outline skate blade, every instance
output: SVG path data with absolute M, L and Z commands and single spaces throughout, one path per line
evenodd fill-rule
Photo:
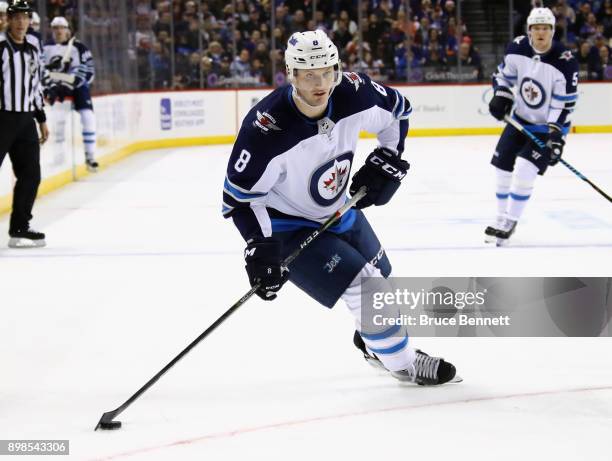
M 93 173 L 97 173 L 99 168 L 95 167 L 88 166 L 86 167 L 88 172 Z
M 38 240 L 32 240 L 24 238 L 10 238 L 8 245 L 9 248 L 21 249 L 32 248 L 38 248 L 45 247 L 46 243 L 44 239 Z
M 493 236 L 490 236 L 485 234 L 484 242 L 487 244 L 492 244 L 496 243 L 497 237 Z
M 416 385 L 422 387 L 435 387 L 442 386 L 448 384 L 455 384 L 463 382 L 463 378 L 461 376 L 457 375 L 452 379 L 444 383 L 440 384 L 429 384 L 417 383 L 411 380 L 407 379 L 402 379 L 402 378 L 392 374 L 393 377 L 398 380 L 401 385 Z

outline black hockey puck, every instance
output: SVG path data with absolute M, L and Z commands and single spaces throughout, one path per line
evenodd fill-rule
M 119 421 L 110 421 L 106 422 L 101 422 L 99 423 L 99 427 L 104 430 L 114 430 L 118 429 L 122 427 L 122 423 Z

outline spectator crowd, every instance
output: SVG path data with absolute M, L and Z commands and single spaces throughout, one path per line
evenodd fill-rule
M 612 80 L 612 63 L 610 59 L 610 54 L 612 42 L 612 0 L 581 2 L 574 0 L 560 0 L 551 5 L 557 19 L 557 25 L 555 33 L 556 38 L 565 42 L 570 48 L 580 64 L 580 73 L 579 78 L 583 80 Z
M 345 71 L 362 71 L 381 81 L 489 81 L 483 70 L 483 60 L 464 21 L 457 13 L 457 6 L 454 0 L 284 0 L 126 0 L 128 5 L 129 56 L 134 64 L 138 89 L 181 89 L 244 86 L 252 87 L 277 85 L 285 82 L 283 52 L 289 36 L 296 31 L 323 29 L 338 46 Z M 612 33 L 612 0 L 515 0 L 515 32 L 524 34 L 526 15 L 533 6 L 546 6 L 552 9 L 557 19 L 555 38 L 566 43 L 580 62 L 580 80 L 612 80 L 610 49 Z M 77 0 L 36 0 L 46 3 L 47 16 L 64 15 L 74 26 L 78 25 Z M 105 4 L 111 4 L 115 0 L 85 0 L 84 4 L 94 3 L 100 15 L 105 13 Z
M 519 6 L 521 13 L 517 16 L 516 29 L 520 29 L 522 20 L 523 24 L 530 9 L 535 6 L 545 6 L 552 10 L 556 18 L 555 39 L 564 42 L 570 49 L 579 62 L 580 68 L 579 77 L 581 81 L 588 80 L 594 81 L 601 80 L 612 80 L 612 62 L 610 62 L 610 54 L 612 43 L 612 0 L 591 0 L 587 1 L 573 0 L 557 0 L 545 1 L 534 0 L 522 2 Z
M 295 31 L 322 29 L 334 40 L 339 49 L 345 71 L 363 71 L 380 80 L 404 81 L 413 80 L 425 69 L 443 72 L 460 63 L 474 69 L 474 77 L 482 77 L 480 58 L 473 46 L 464 23 L 458 19 L 454 0 L 388 0 L 364 2 L 340 0 L 316 3 L 316 11 L 311 0 L 275 2 L 273 9 L 269 0 L 254 1 L 236 0 L 234 4 L 216 0 L 201 0 L 199 12 L 196 0 L 167 1 L 137 0 L 134 42 L 142 84 L 152 81 L 153 87 L 193 88 L 227 86 L 265 86 L 284 83 L 283 51 L 288 39 Z M 458 42 L 458 27 L 463 38 Z M 358 24 L 361 17 L 361 34 Z M 274 9 L 274 21 L 270 17 Z M 174 48 L 174 61 L 171 55 Z

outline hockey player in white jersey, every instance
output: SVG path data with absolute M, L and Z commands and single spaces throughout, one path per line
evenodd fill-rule
M 34 11 L 32 14 L 31 25 L 32 30 L 37 33 L 40 33 L 41 22 L 40 17 L 38 13 Z
M 54 42 L 44 45 L 44 58 L 52 81 L 58 84 L 61 90 L 57 97 L 62 102 L 66 96 L 73 97 L 73 107 L 80 115 L 87 170 L 93 172 L 97 171 L 98 163 L 95 159 L 96 135 L 96 122 L 90 90 L 90 85 L 94 78 L 94 64 L 92 55 L 89 49 L 75 37 L 71 37 L 71 32 L 68 21 L 63 17 L 55 17 L 51 22 Z M 54 104 L 54 96 L 49 103 Z
M 496 170 L 497 221 L 485 229 L 485 241 L 504 245 L 514 232 L 525 207 L 532 194 L 537 176 L 543 175 L 547 168 L 558 163 L 563 151 L 566 136 L 570 127 L 570 116 L 577 102 L 578 64 L 571 52 L 560 43 L 553 41 L 555 26 L 555 16 L 549 8 L 534 8 L 527 19 L 527 36 L 519 36 L 509 44 L 503 61 L 493 76 L 494 95 L 489 105 L 490 113 L 500 121 L 514 109 L 512 116 L 547 144 L 545 149 L 539 149 L 513 126 L 507 125 L 502 134 L 491 162 Z M 516 97 L 511 89 L 515 87 Z
M 376 83 L 364 74 L 342 73 L 337 48 L 322 30 L 294 33 L 288 41 L 285 58 L 289 84 L 276 89 L 252 108 L 243 121 L 228 164 L 223 193 L 223 215 L 231 218 L 247 243 L 245 253 L 246 269 L 251 285 L 261 284 L 257 293 L 263 300 L 272 300 L 288 279 L 318 302 L 331 309 L 341 297 L 355 317 L 357 329 L 353 340 L 368 361 L 388 370 L 396 378 L 425 385 L 441 384 L 455 379 L 455 367 L 441 358 L 431 357 L 411 347 L 405 327 L 364 328 L 361 316 L 361 277 L 378 277 L 385 284 L 392 270 L 389 260 L 361 209 L 373 205 L 384 205 L 391 199 L 410 166 L 402 157 L 411 109 L 408 100 L 396 90 Z M 334 226 L 322 234 L 284 270 L 280 264 L 313 230 L 345 203 L 347 188 L 353 194 L 363 186 L 367 186 L 367 195 Z M 380 144 L 368 157 L 348 186 L 360 130 L 376 133 Z

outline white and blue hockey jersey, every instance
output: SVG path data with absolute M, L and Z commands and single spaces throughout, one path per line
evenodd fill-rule
M 508 88 L 516 87 L 516 93 L 514 115 L 533 125 L 530 130 L 536 132 L 548 130 L 547 124 L 551 123 L 555 124 L 566 133 L 569 131 L 570 119 L 569 115 L 573 112 L 578 96 L 577 90 L 578 80 L 578 64 L 571 52 L 558 42 L 553 42 L 552 48 L 546 54 L 537 54 L 530 44 L 527 36 L 518 36 L 508 47 L 502 64 L 498 66 L 497 71 L 493 76 L 493 84 L 494 88 L 501 86 Z
M 223 192 L 223 213 L 226 218 L 231 217 L 245 239 L 270 236 L 273 231 L 293 230 L 302 227 L 316 227 L 344 203 L 360 130 L 376 134 L 380 144 L 401 154 L 404 149 L 404 141 L 408 131 L 408 116 L 411 111 L 409 101 L 396 90 L 376 83 L 364 74 L 344 73 L 342 80 L 332 93 L 325 114 L 318 120 L 307 118 L 296 107 L 292 97 L 293 86 L 287 85 L 276 89 L 252 108 L 243 121 L 229 161 Z M 348 212 L 335 228 L 338 233 L 349 228 L 355 214 Z
M 75 39 L 70 46 L 70 41 L 63 43 L 49 43 L 44 46 L 44 51 L 43 55 L 45 60 L 46 66 L 52 77 L 57 73 L 73 75 L 76 77 L 75 86 L 79 87 L 85 84 L 91 84 L 94 78 L 95 71 L 93 58 L 89 49 L 82 43 Z

